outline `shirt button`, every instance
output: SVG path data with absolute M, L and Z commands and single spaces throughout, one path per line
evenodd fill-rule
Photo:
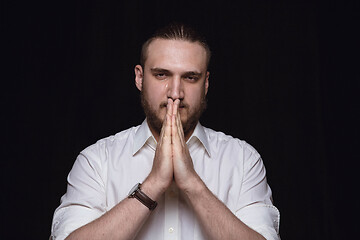
M 174 230 L 171 226 L 168 231 L 170 232 L 168 233 L 173 233 Z

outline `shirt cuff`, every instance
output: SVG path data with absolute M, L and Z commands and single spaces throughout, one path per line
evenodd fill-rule
M 74 206 L 70 206 L 57 209 L 55 212 L 52 225 L 52 229 L 50 239 L 62 240 L 66 238 L 70 233 L 92 221 L 104 214 L 99 211 L 91 209 L 77 205 L 72 205 Z
M 261 203 L 256 203 L 258 204 L 253 204 L 240 209 L 235 214 L 241 221 L 268 240 L 280 240 L 279 230 L 280 220 L 280 213 L 278 209 L 274 206 Z

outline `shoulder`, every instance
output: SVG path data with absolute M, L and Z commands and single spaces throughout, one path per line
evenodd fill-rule
M 260 155 L 255 148 L 244 140 L 231 136 L 219 131 L 216 131 L 212 129 L 205 127 L 204 126 L 204 130 L 206 134 L 212 152 L 218 152 L 229 151 L 233 153 L 234 154 L 242 154 L 242 157 L 248 158 L 251 157 L 259 158 L 261 156 Z
M 82 150 L 80 154 L 89 155 L 95 154 L 98 155 L 106 154 L 107 151 L 118 150 L 118 151 L 122 149 L 128 144 L 132 143 L 134 138 L 134 136 L 139 127 L 140 126 L 134 126 L 110 136 L 100 139 L 95 143 Z

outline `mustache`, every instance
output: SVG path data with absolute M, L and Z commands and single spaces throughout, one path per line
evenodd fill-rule
M 190 106 L 188 104 L 182 101 L 180 101 L 179 108 L 187 108 Z M 166 108 L 167 106 L 167 101 L 165 101 L 161 103 L 160 106 L 162 108 Z

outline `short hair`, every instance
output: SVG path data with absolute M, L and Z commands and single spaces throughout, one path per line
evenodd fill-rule
M 209 47 L 204 37 L 198 32 L 194 29 L 189 26 L 185 25 L 181 23 L 172 23 L 155 32 L 142 46 L 140 57 L 140 63 L 143 68 L 145 66 L 145 62 L 147 58 L 147 54 L 148 48 L 152 41 L 156 39 L 175 40 L 180 40 L 187 41 L 193 43 L 197 42 L 205 49 L 206 53 L 206 66 L 208 68 L 211 56 L 211 52 Z

